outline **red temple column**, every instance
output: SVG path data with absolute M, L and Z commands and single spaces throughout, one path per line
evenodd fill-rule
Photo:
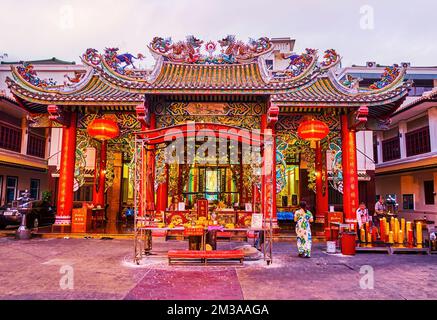
M 315 154 L 316 178 L 316 220 L 323 220 L 325 214 L 328 210 L 328 194 L 327 190 L 328 190 L 326 165 L 323 164 L 326 159 L 322 151 L 321 143 L 319 140 L 316 144 Z M 325 177 L 325 179 L 322 178 Z
M 261 151 L 262 155 L 262 159 L 261 178 L 260 202 L 261 204 L 261 213 L 265 216 L 266 212 L 265 207 L 266 184 L 266 178 L 264 173 L 265 169 L 264 170 L 265 161 L 264 154 L 265 152 L 264 147 Z M 262 114 L 261 119 L 261 123 L 260 127 L 261 129 L 261 133 L 264 133 L 264 130 L 267 126 L 267 116 Z
M 62 132 L 61 160 L 58 184 L 57 211 L 55 225 L 71 225 L 71 217 L 73 206 L 73 195 L 74 173 L 75 167 L 76 145 L 76 127 L 77 115 L 74 111 L 65 116 L 69 116 L 69 120 L 66 126 L 63 127 Z
M 103 207 L 105 203 L 104 195 L 105 195 L 106 172 L 107 154 L 107 140 L 102 140 L 101 143 L 99 166 L 97 166 L 97 158 L 96 161 L 95 175 L 94 177 L 95 181 L 93 191 L 93 206 L 98 206 L 99 205 Z
M 353 222 L 357 219 L 355 214 L 358 204 L 358 182 L 357 165 L 356 142 L 355 130 L 350 130 L 348 126 L 348 115 L 341 115 L 341 128 L 342 150 L 342 160 L 343 182 L 343 209 L 345 218 L 345 222 Z
M 273 213 L 272 216 L 273 222 L 276 226 L 277 222 L 277 207 L 276 194 L 277 192 L 276 185 L 276 136 L 275 130 L 273 127 L 272 129 L 273 142 L 272 147 L 272 197 L 273 201 L 272 206 Z
M 276 155 L 276 149 L 274 129 L 268 129 L 266 115 L 263 115 L 261 119 L 261 130 L 264 135 L 264 146 L 262 154 L 262 188 L 261 193 L 262 211 L 265 218 L 269 218 L 272 212 L 272 222 L 276 224 Z
M 146 204 L 146 211 L 151 211 L 155 210 L 155 192 L 154 188 L 155 172 L 155 146 L 148 146 L 146 149 L 146 173 L 145 177 L 146 181 L 146 200 L 145 198 Z M 155 114 L 152 113 L 150 116 L 150 121 L 149 130 L 155 129 L 156 125 L 155 119 Z
M 165 177 L 165 181 L 158 185 L 157 194 L 157 199 L 156 210 L 159 211 L 165 211 L 168 206 L 168 171 L 169 169 L 168 164 L 165 164 L 164 173 Z

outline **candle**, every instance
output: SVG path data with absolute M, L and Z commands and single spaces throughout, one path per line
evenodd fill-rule
M 368 234 L 370 232 L 369 227 L 369 222 L 366 222 L 365 225 L 366 234 Z
M 387 242 L 391 243 L 394 243 L 393 231 L 390 231 L 389 234 L 389 241 Z
M 404 239 L 403 232 L 404 231 L 400 230 L 399 229 L 398 240 L 397 242 L 400 244 L 403 244 L 404 240 L 403 242 Z
M 391 217 L 393 218 L 390 218 L 390 230 L 394 232 L 395 230 L 395 218 Z
M 369 243 L 373 242 L 372 241 L 371 233 L 369 232 L 367 232 L 367 242 Z
M 385 225 L 385 240 L 386 242 L 390 239 L 388 239 L 390 230 L 390 225 L 386 220 Z
M 421 246 L 422 244 L 422 226 L 421 222 L 417 222 L 416 227 L 416 242 L 418 246 Z
M 407 221 L 406 224 L 406 228 L 407 232 L 408 230 L 412 230 L 412 226 L 411 221 Z
M 405 226 L 406 228 L 406 223 L 405 218 L 401 218 L 401 229 L 403 233 L 404 237 L 406 234 L 406 230 Z
M 365 232 L 364 228 L 361 228 L 360 231 L 360 241 L 363 243 L 367 242 L 366 241 Z
M 377 240 L 378 232 L 376 226 L 374 226 L 373 225 L 371 234 L 372 238 L 372 242 L 376 242 Z
M 413 246 L 413 231 L 412 229 L 408 229 L 407 234 L 408 232 L 408 238 L 407 236 L 408 242 L 408 246 L 411 246 L 409 247 Z
M 381 241 L 385 242 L 385 218 L 381 218 L 380 221 L 380 237 Z

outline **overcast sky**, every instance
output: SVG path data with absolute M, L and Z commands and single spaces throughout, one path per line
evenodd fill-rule
M 180 40 L 190 33 L 204 40 L 216 40 L 232 33 L 245 42 L 250 37 L 290 37 L 296 40 L 295 51 L 300 52 L 308 47 L 322 50 L 335 48 L 343 56 L 343 66 L 374 61 L 383 64 L 410 62 L 414 65 L 437 65 L 437 34 L 435 24 L 437 9 L 437 0 L 365 0 L 280 0 L 276 1 L 240 0 L 116 0 L 37 0 L 0 0 L 0 54 L 8 53 L 6 60 L 29 60 L 56 57 L 64 60 L 79 61 L 78 57 L 90 46 L 101 51 L 104 47 L 117 46 L 122 52 L 145 53 L 150 57 L 145 45 L 155 36 L 171 37 L 175 40 Z

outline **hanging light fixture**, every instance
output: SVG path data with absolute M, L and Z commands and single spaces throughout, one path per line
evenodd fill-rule
M 314 119 L 310 119 L 302 122 L 299 126 L 297 132 L 299 137 L 310 142 L 312 148 L 315 148 L 315 143 L 321 140 L 327 136 L 330 131 L 328 126 L 323 122 L 319 120 Z
M 87 130 L 88 134 L 92 137 L 98 140 L 104 141 L 112 139 L 118 137 L 120 132 L 119 128 L 116 122 L 112 120 L 103 118 L 95 119 L 89 124 Z

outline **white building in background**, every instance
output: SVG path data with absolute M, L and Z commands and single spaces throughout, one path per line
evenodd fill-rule
M 393 115 L 390 130 L 376 134 L 375 139 L 378 156 L 376 170 L 376 191 L 380 196 L 395 195 L 399 204 L 399 210 L 403 215 L 416 218 L 426 216 L 434 221 L 437 217 L 437 200 L 436 196 L 437 186 L 437 82 L 432 91 L 425 92 L 422 96 L 404 105 Z
M 29 113 L 18 104 L 7 88 L 5 81 L 7 76 L 11 77 L 11 65 L 19 62 L 9 62 L 1 61 L 0 66 L 0 206 L 9 204 L 19 196 L 22 191 L 29 190 L 32 198 L 42 199 L 44 191 L 54 191 L 56 187 L 54 178 L 59 167 L 62 136 L 60 128 L 32 128 Z M 30 61 L 38 75 L 43 79 L 52 79 L 59 84 L 63 84 L 67 77 L 73 78 L 76 72 L 83 72 L 86 68 L 82 65 L 77 65 L 73 62 L 62 61 L 55 58 L 44 60 Z M 89 155 L 90 162 L 94 160 L 94 152 Z M 52 198 L 56 195 L 52 194 Z
M 382 196 L 385 200 L 389 196 L 396 199 L 401 216 L 418 219 L 427 216 L 428 219 L 436 221 L 437 217 L 437 199 L 436 195 L 437 187 L 437 67 L 420 67 L 408 66 L 406 78 L 413 81 L 413 86 L 405 102 L 392 116 L 388 130 L 373 133 L 373 141 L 374 159 L 376 164 L 375 175 L 376 197 Z M 344 72 L 363 79 L 361 85 L 366 85 L 378 78 L 383 68 L 370 61 L 366 66 L 345 68 Z

